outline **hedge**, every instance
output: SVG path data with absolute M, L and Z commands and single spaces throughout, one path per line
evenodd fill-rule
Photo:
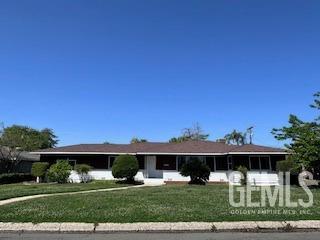
M 0 184 L 18 183 L 26 181 L 31 181 L 33 180 L 33 176 L 31 174 L 21 173 L 9 173 L 5 174 L 0 174 Z

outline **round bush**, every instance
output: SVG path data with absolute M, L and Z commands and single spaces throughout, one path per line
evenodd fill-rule
M 49 166 L 49 163 L 47 162 L 37 162 L 32 164 L 31 173 L 34 177 L 37 177 L 37 182 L 41 181 L 40 180 L 40 178 L 44 177 Z
M 90 176 L 88 175 L 89 171 L 93 168 L 89 165 L 85 164 L 78 164 L 76 165 L 75 166 L 75 170 L 79 176 L 82 183 L 85 183 L 91 180 Z
M 49 181 L 61 183 L 67 183 L 68 181 L 68 179 L 71 173 L 72 168 L 66 160 L 57 160 L 57 163 L 52 165 L 51 166 L 48 171 L 48 177 Z
M 112 173 L 115 178 L 121 178 L 121 179 L 125 178 L 127 182 L 134 182 L 134 177 L 137 173 L 139 169 L 139 167 L 138 162 L 136 157 L 131 155 L 122 155 L 118 156 L 113 164 L 112 169 Z
M 41 177 L 45 176 L 46 170 L 48 169 L 49 163 L 47 162 L 35 162 L 37 163 L 33 163 L 32 166 L 31 170 L 31 174 L 36 177 Z
M 181 169 L 179 173 L 183 176 L 190 176 L 190 180 L 189 184 L 198 184 L 202 185 L 206 183 L 209 179 L 210 173 L 210 168 L 205 164 L 201 161 L 199 159 L 195 158 L 196 159 L 192 159 L 184 164 Z

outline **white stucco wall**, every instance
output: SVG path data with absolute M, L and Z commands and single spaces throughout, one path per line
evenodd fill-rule
M 275 173 L 248 171 L 248 180 L 251 184 L 263 186 L 264 185 L 279 185 L 279 180 L 278 175 Z M 224 182 L 234 184 L 240 183 L 240 175 L 236 174 L 231 178 L 230 175 L 231 171 L 219 171 L 215 172 L 211 172 L 209 179 L 209 182 Z M 162 175 L 162 179 L 165 181 L 189 181 L 190 179 L 189 177 L 185 177 L 181 176 L 179 172 L 175 170 L 163 170 Z M 99 180 L 114 180 L 111 170 L 105 169 L 107 170 L 94 170 L 90 171 L 89 175 L 94 179 Z M 135 177 L 136 180 L 144 181 L 146 175 L 145 171 L 140 170 Z M 70 181 L 75 182 L 80 182 L 78 174 L 74 171 L 72 171 L 70 177 Z
M 90 171 L 89 174 L 92 179 L 99 180 L 115 180 L 115 179 L 112 174 L 112 171 L 108 169 L 104 170 L 94 169 Z M 80 180 L 79 175 L 75 172 L 77 171 L 71 171 L 71 176 L 70 174 L 69 180 L 72 182 L 80 182 Z M 137 180 L 143 181 L 144 177 L 144 171 L 138 171 L 138 172 L 135 177 L 136 181 Z

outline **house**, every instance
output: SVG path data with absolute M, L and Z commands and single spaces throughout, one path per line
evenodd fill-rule
M 3 173 L 7 171 L 6 166 L 4 166 L 3 158 L 7 159 L 11 158 L 16 160 L 12 160 L 17 162 L 12 170 L 12 171 L 20 173 L 30 173 L 31 171 L 32 164 L 35 162 L 40 161 L 40 159 L 38 155 L 30 154 L 29 152 L 25 151 L 14 152 L 9 150 L 7 147 L 1 147 L 0 152 L 0 173 Z
M 248 179 L 252 184 L 261 185 L 274 185 L 278 184 L 278 177 L 276 173 L 276 162 L 285 159 L 287 154 L 284 149 L 275 148 L 250 144 L 240 145 L 242 146 L 229 145 L 221 142 L 205 141 L 188 141 L 179 143 L 161 143 L 151 142 L 127 144 L 81 144 L 42 150 L 32 153 L 40 155 L 40 161 L 45 161 L 51 164 L 55 163 L 59 159 L 67 159 L 72 166 L 83 163 L 91 165 L 93 169 L 89 174 L 95 179 L 113 179 L 112 172 L 112 166 L 117 155 L 126 154 L 136 155 L 139 165 L 139 171 L 135 178 L 146 181 L 153 181 L 174 182 L 189 181 L 189 177 L 184 177 L 180 175 L 179 171 L 182 165 L 191 158 L 197 158 L 203 161 L 210 167 L 211 171 L 209 182 L 224 183 L 231 183 L 239 181 L 239 179 L 229 179 L 230 172 L 237 169 L 240 165 L 247 167 L 249 171 Z M 71 176 L 71 181 L 78 181 L 77 173 L 73 172 Z

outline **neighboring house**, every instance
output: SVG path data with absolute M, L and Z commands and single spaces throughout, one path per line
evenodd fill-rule
M 285 159 L 287 154 L 284 149 L 275 148 L 250 144 L 246 144 L 241 146 L 229 145 L 221 142 L 205 141 L 188 141 L 179 143 L 154 143 L 150 142 L 127 144 L 81 144 L 42 150 L 32 153 L 40 155 L 40 160 L 53 164 L 59 159 L 67 159 L 71 165 L 84 163 L 90 165 L 94 168 L 89 174 L 95 179 L 113 179 L 111 168 L 117 155 L 126 154 L 135 155 L 138 160 L 140 170 L 135 178 L 146 181 L 157 181 L 172 182 L 189 181 L 189 177 L 184 177 L 180 175 L 179 171 L 182 165 L 191 158 L 197 158 L 205 162 L 211 169 L 209 182 L 225 183 L 231 183 L 239 181 L 239 179 L 229 179 L 229 175 L 232 170 L 236 170 L 239 165 L 247 167 L 249 171 L 248 179 L 252 184 L 261 185 L 274 185 L 278 184 L 278 177 L 276 173 L 276 162 Z M 71 180 L 78 181 L 77 175 L 73 172 L 71 176 Z
M 20 160 L 20 162 L 16 168 L 16 172 L 25 173 L 31 173 L 32 164 L 35 162 L 41 161 L 40 160 L 40 156 L 38 155 L 31 154 L 28 152 L 22 152 L 20 155 L 21 162 Z
M 38 155 L 30 154 L 29 152 L 23 151 L 22 152 L 18 152 L 14 154 L 11 156 L 17 158 L 16 162 L 17 161 L 19 162 L 13 170 L 14 172 L 25 173 L 30 173 L 31 171 L 32 164 L 35 162 L 40 161 L 40 156 Z M 3 168 L 1 159 L 3 155 L 6 157 L 10 156 L 8 150 L 5 150 L 8 148 L 2 147 L 0 157 L 0 173 L 1 173 L 5 172 L 4 168 Z

